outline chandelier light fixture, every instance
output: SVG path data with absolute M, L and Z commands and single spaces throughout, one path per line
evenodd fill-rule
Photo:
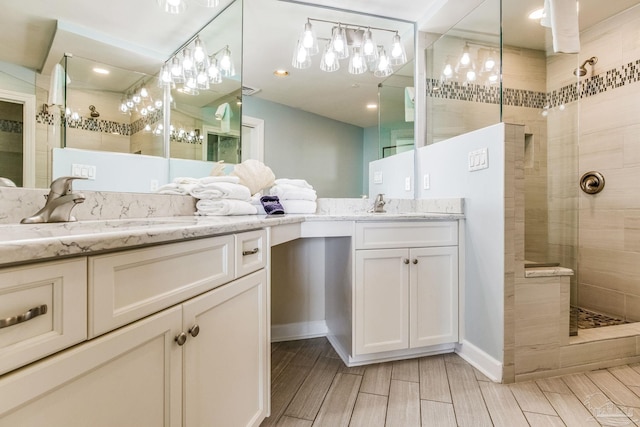
M 179 91 L 186 94 L 197 95 L 200 90 L 208 90 L 211 84 L 221 84 L 224 78 L 234 77 L 236 73 L 231 51 L 228 45 L 211 55 L 207 53 L 205 45 L 197 35 L 193 40 L 189 42 L 162 66 L 158 83 L 161 86 L 175 87 Z
M 449 81 L 457 81 L 465 84 L 474 83 L 479 83 L 487 85 L 497 84 L 499 81 L 499 57 L 495 48 L 491 46 L 487 46 L 475 43 L 466 42 L 459 57 L 455 60 L 450 56 L 447 57 L 442 69 L 440 79 L 443 83 Z
M 364 26 L 311 18 L 307 18 L 304 28 L 297 41 L 292 58 L 292 67 L 299 69 L 305 69 L 311 67 L 312 63 L 311 57 L 322 51 L 320 62 L 320 69 L 327 72 L 333 72 L 340 69 L 340 60 L 349 58 L 348 73 L 356 75 L 371 72 L 377 77 L 386 77 L 392 74 L 394 66 L 401 66 L 407 62 L 406 52 L 398 31 L 382 28 Z M 311 21 L 332 24 L 330 38 L 317 38 Z M 373 31 L 393 33 L 389 47 L 390 56 L 387 51 L 383 46 L 376 43 L 378 36 L 374 39 L 374 34 Z M 320 50 L 317 40 L 326 41 L 324 48 Z
M 157 0 L 158 5 L 166 12 L 172 14 L 179 14 L 183 12 L 187 9 L 187 0 Z M 212 8 L 219 6 L 219 0 L 193 0 L 198 4 L 205 7 Z
M 121 100 L 119 107 L 119 112 L 122 114 L 131 115 L 134 111 L 144 117 L 162 108 L 163 103 L 161 99 L 156 99 L 154 100 L 146 86 L 146 82 L 142 81 L 141 83 L 137 83 L 130 89 L 126 91 Z

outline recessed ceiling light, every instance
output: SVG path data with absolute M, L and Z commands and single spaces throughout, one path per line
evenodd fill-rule
M 544 10 L 544 8 L 540 8 L 531 12 L 528 16 L 528 18 L 534 20 L 538 20 L 542 19 L 545 15 Z
M 378 105 L 375 103 L 370 103 L 366 105 L 366 108 L 371 110 L 376 109 L 377 109 Z
M 97 67 L 93 68 L 93 70 L 95 73 L 106 75 L 109 74 L 109 70 L 102 68 Z
M 277 77 L 285 77 L 289 76 L 289 72 L 286 70 L 282 69 L 278 69 L 273 72 L 273 74 Z

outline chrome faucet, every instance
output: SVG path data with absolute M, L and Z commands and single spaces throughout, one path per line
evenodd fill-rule
M 377 195 L 374 202 L 373 208 L 373 212 L 376 213 L 385 213 L 384 206 L 386 203 L 383 198 L 385 194 L 377 194 Z
M 72 189 L 72 181 L 75 179 L 87 179 L 79 177 L 60 177 L 53 181 L 50 187 L 50 191 L 46 199 L 45 206 L 33 216 L 22 219 L 21 223 L 26 224 L 41 223 L 64 222 L 69 222 L 76 221 L 75 217 L 71 216 L 71 211 L 76 205 L 85 201 L 85 196 L 81 193 L 74 193 Z

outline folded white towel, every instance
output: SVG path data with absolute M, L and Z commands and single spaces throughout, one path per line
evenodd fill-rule
M 240 183 L 240 179 L 236 176 L 232 176 L 227 175 L 223 176 L 211 176 L 200 178 L 199 179 L 199 183 L 204 184 L 214 183 L 221 182 L 236 183 L 236 184 Z
M 239 184 L 228 182 L 211 182 L 206 184 L 199 184 L 194 186 L 189 193 L 194 197 L 200 199 L 231 199 L 249 201 L 251 196 L 250 190 L 246 186 Z
M 276 179 L 274 182 L 276 185 L 283 184 L 298 186 L 299 187 L 313 189 L 312 185 L 309 184 L 306 180 L 302 179 L 294 179 L 282 178 L 280 179 Z
M 255 206 L 246 201 L 230 199 L 216 199 L 214 200 L 206 199 L 204 200 L 199 200 L 196 204 L 197 211 L 196 214 L 203 216 L 209 215 L 214 216 L 239 215 L 252 215 L 257 214 L 257 210 Z
M 280 202 L 283 207 L 286 214 L 311 214 L 316 212 L 317 206 L 316 202 L 305 200 L 283 200 Z
M 189 191 L 197 184 L 186 184 L 168 183 L 158 188 L 157 193 L 160 194 L 183 195 L 189 195 Z
M 271 187 L 270 191 L 270 195 L 278 196 L 280 200 L 303 200 L 314 201 L 318 198 L 315 190 L 286 184 L 279 184 Z
M 545 17 L 541 20 L 541 24 L 547 27 L 551 26 L 554 52 L 571 53 L 579 53 L 580 49 L 580 40 L 578 14 L 576 0 L 545 0 L 544 6 L 545 10 Z

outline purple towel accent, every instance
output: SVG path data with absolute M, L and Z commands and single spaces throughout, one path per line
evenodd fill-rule
M 283 208 L 279 201 L 278 196 L 262 196 L 260 199 L 261 203 L 264 208 L 266 214 L 269 215 L 283 214 L 285 213 Z

